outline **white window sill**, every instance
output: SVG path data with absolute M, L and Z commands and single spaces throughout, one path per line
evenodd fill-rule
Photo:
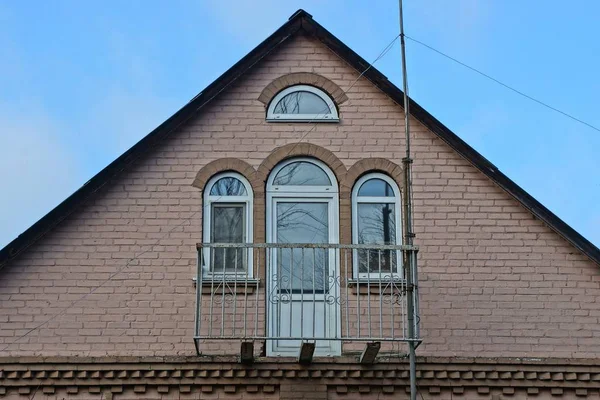
M 246 278 L 245 275 L 237 276 L 233 275 L 229 276 L 226 275 L 224 279 L 222 275 L 219 276 L 215 275 L 214 277 L 210 276 L 205 276 L 201 277 L 202 285 L 213 285 L 221 284 L 224 282 L 227 284 L 244 284 L 247 282 L 249 286 L 250 284 L 257 285 L 260 280 L 255 278 L 250 277 Z M 192 279 L 195 285 L 198 278 L 194 276 Z
M 226 292 L 239 294 L 242 293 L 253 293 L 258 288 L 260 280 L 253 278 L 238 277 L 232 276 L 226 276 L 224 281 L 221 275 L 218 280 L 215 276 L 214 280 L 209 277 L 202 277 L 202 294 L 210 294 L 212 293 L 217 295 L 223 292 L 222 288 L 225 287 Z M 194 286 L 197 286 L 197 277 L 192 278 Z
M 388 294 L 392 293 L 392 288 L 395 291 L 403 291 L 406 287 L 406 280 L 398 275 L 394 275 L 392 280 L 388 279 L 382 279 L 362 277 L 358 279 L 352 279 L 348 280 L 348 285 L 354 294 L 359 294 L 363 295 L 368 294 Z

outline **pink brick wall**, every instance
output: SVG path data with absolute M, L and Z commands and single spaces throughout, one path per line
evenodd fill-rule
M 265 123 L 264 106 L 257 99 L 264 87 L 284 73 L 309 71 L 323 75 L 346 90 L 359 75 L 320 44 L 299 37 L 255 67 L 244 79 L 217 98 L 206 110 L 110 184 L 100 194 L 0 272 L 0 348 L 58 312 L 124 267 L 129 259 L 137 255 L 135 262 L 65 313 L 10 347 L 0 355 L 160 355 L 193 354 L 194 287 L 191 280 L 196 262 L 195 243 L 201 239 L 201 191 L 191 186 L 196 174 L 207 162 L 226 157 L 241 158 L 256 167 L 274 148 L 300 140 L 309 125 Z M 420 268 L 423 347 L 418 348 L 421 355 L 468 356 L 599 357 L 600 313 L 599 267 L 590 262 L 417 122 L 413 121 L 415 219 Z M 385 157 L 399 164 L 404 152 L 402 109 L 362 78 L 348 94 L 349 100 L 340 106 L 340 124 L 319 124 L 304 140 L 334 152 L 348 168 L 364 157 Z

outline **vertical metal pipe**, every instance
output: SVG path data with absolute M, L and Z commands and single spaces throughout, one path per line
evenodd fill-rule
M 417 396 L 416 373 L 416 349 L 414 339 L 416 338 L 415 333 L 414 299 L 413 272 L 417 272 L 414 268 L 414 252 L 412 248 L 413 242 L 412 219 L 412 190 L 411 173 L 412 162 L 410 149 L 409 104 L 407 75 L 405 45 L 405 40 L 403 20 L 403 7 L 402 0 L 399 0 L 399 19 L 401 44 L 402 68 L 404 99 L 405 125 L 406 145 L 406 155 L 403 161 L 404 173 L 405 193 L 403 197 L 405 221 L 404 232 L 404 244 L 410 246 L 404 253 L 404 265 L 406 270 L 407 292 L 408 335 L 410 340 L 409 345 L 410 377 L 410 400 L 416 400 Z
M 405 44 L 405 40 L 403 20 L 403 11 L 402 0 L 399 0 L 399 16 L 400 30 L 401 52 L 402 73 L 403 81 L 404 102 L 405 120 L 406 148 L 406 157 L 410 158 L 411 154 L 410 151 L 409 108 L 408 90 L 407 73 L 406 63 Z

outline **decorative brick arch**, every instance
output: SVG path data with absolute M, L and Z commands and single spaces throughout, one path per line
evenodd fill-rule
M 401 166 L 383 158 L 368 158 L 357 161 L 353 166 L 348 169 L 344 180 L 340 184 L 340 242 L 344 244 L 352 243 L 352 203 L 351 198 L 353 186 L 358 179 L 367 173 L 376 172 L 381 172 L 391 177 L 396 183 L 403 194 L 403 170 Z
M 257 100 L 261 101 L 266 107 L 273 97 L 282 90 L 292 85 L 303 84 L 314 86 L 319 88 L 329 94 L 337 105 L 341 104 L 349 99 L 348 98 L 344 91 L 336 84 L 330 80 L 320 75 L 309 72 L 300 72 L 298 73 L 291 73 L 277 78 L 264 88 Z
M 253 193 L 253 217 L 254 223 L 253 230 L 254 242 L 260 243 L 264 241 L 264 222 L 261 225 L 260 221 L 264 221 L 264 187 L 257 179 L 256 170 L 248 163 L 239 159 L 233 158 L 222 158 L 210 162 L 201 168 L 196 175 L 192 185 L 203 192 L 208 181 L 216 174 L 229 171 L 233 171 L 239 173 L 247 179 L 252 187 Z M 201 196 L 202 203 L 204 196 Z
M 195 187 L 203 191 L 207 182 L 216 174 L 222 172 L 233 171 L 238 173 L 245 177 L 250 183 L 254 193 L 254 197 L 256 197 L 257 193 L 262 193 L 264 189 L 264 185 L 257 184 L 256 175 L 256 171 L 251 165 L 244 161 L 234 158 L 225 158 L 212 161 L 207 164 L 199 170 L 192 184 Z
M 302 143 L 291 143 L 277 148 L 272 151 L 259 166 L 256 173 L 257 179 L 264 189 L 270 173 L 276 165 L 285 160 L 295 157 L 312 157 L 323 162 L 331 169 L 337 180 L 337 184 L 340 185 L 345 181 L 347 171 L 345 166 L 334 153 L 327 149 L 314 144 L 300 142 Z M 348 212 L 350 205 L 346 205 L 340 198 L 340 243 L 345 243 L 347 235 L 345 231 L 350 229 L 350 215 Z M 264 194 L 261 199 L 263 207 L 263 212 L 259 215 L 255 213 L 260 219 L 255 220 L 255 226 L 265 227 L 264 200 Z M 262 238 L 266 238 L 263 229 Z
M 303 156 L 312 157 L 321 161 L 327 165 L 333 172 L 340 185 L 345 179 L 346 173 L 346 169 L 344 165 L 334 153 L 323 147 L 314 144 L 300 142 L 302 143 L 291 143 L 277 148 L 270 153 L 260 165 L 257 170 L 257 179 L 261 184 L 264 190 L 269 174 L 274 167 L 281 162 L 290 158 Z
M 403 168 L 399 165 L 389 160 L 382 158 L 369 158 L 365 159 L 362 159 L 355 163 L 346 173 L 345 181 L 340 184 L 340 197 L 344 196 L 350 199 L 353 187 L 356 181 L 364 174 L 372 172 L 381 172 L 391 177 L 396 183 L 401 192 L 404 192 Z

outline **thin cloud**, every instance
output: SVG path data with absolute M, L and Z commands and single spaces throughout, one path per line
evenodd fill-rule
M 504 141 L 504 137 L 498 137 L 498 127 L 508 126 L 511 122 L 510 114 L 504 105 L 499 102 L 486 103 L 477 105 L 473 105 L 469 112 L 464 114 L 464 119 L 455 130 L 459 136 L 487 158 L 496 163 L 502 160 L 495 154 L 497 144 Z
M 42 111 L 26 112 L 17 110 L 5 104 L 0 107 L 4 111 L 0 116 L 0 174 L 3 180 L 3 194 L 0 198 L 0 209 L 4 210 L 0 215 L 0 248 L 7 244 L 64 199 L 66 195 L 73 192 L 81 183 L 80 166 L 72 149 L 57 140 L 59 130 L 58 124 Z
M 281 25 L 281 21 L 285 21 L 293 12 L 302 7 L 308 11 L 314 8 L 321 8 L 324 3 L 315 1 L 300 1 L 296 0 L 290 1 L 264 0 L 249 1 L 243 0 L 234 0 L 227 2 L 219 0 L 209 0 L 205 4 L 213 18 L 220 22 L 220 27 L 237 38 L 247 43 L 255 43 L 263 39 Z
M 455 1 L 439 0 L 428 0 L 421 2 L 409 2 L 405 3 L 406 10 L 405 15 L 405 21 L 409 34 L 415 31 L 434 38 L 436 43 L 441 43 L 446 48 L 452 48 L 459 42 L 461 47 L 478 45 L 480 35 L 485 34 L 485 29 L 491 14 L 492 2 L 476 0 L 459 0 Z M 413 25 L 411 21 L 418 21 L 418 25 Z
M 175 100 L 162 98 L 150 90 L 127 90 L 121 87 L 115 87 L 103 93 L 97 101 L 90 105 L 89 112 L 82 125 L 89 127 L 88 133 L 92 136 L 91 140 L 96 141 L 98 146 L 104 150 L 110 158 L 105 161 L 110 162 L 141 139 L 176 111 L 179 105 Z
M 5 88 L 0 93 L 0 170 L 4 189 L 0 198 L 0 208 L 6 211 L 0 214 L 0 248 L 7 244 L 80 187 L 91 177 L 162 122 L 181 105 L 170 96 L 160 96 L 154 84 L 157 75 L 149 59 L 123 36 L 113 32 L 109 39 L 110 64 L 120 71 L 117 79 L 111 79 L 110 86 L 93 76 L 77 76 L 72 83 L 74 87 L 86 88 L 70 92 L 70 103 L 64 103 L 65 108 L 76 104 L 76 110 L 57 107 L 59 96 L 48 99 L 30 80 L 34 74 L 20 49 L 12 43 L 8 34 L 1 39 L 0 55 L 10 55 L 11 63 L 0 65 L 0 87 Z

